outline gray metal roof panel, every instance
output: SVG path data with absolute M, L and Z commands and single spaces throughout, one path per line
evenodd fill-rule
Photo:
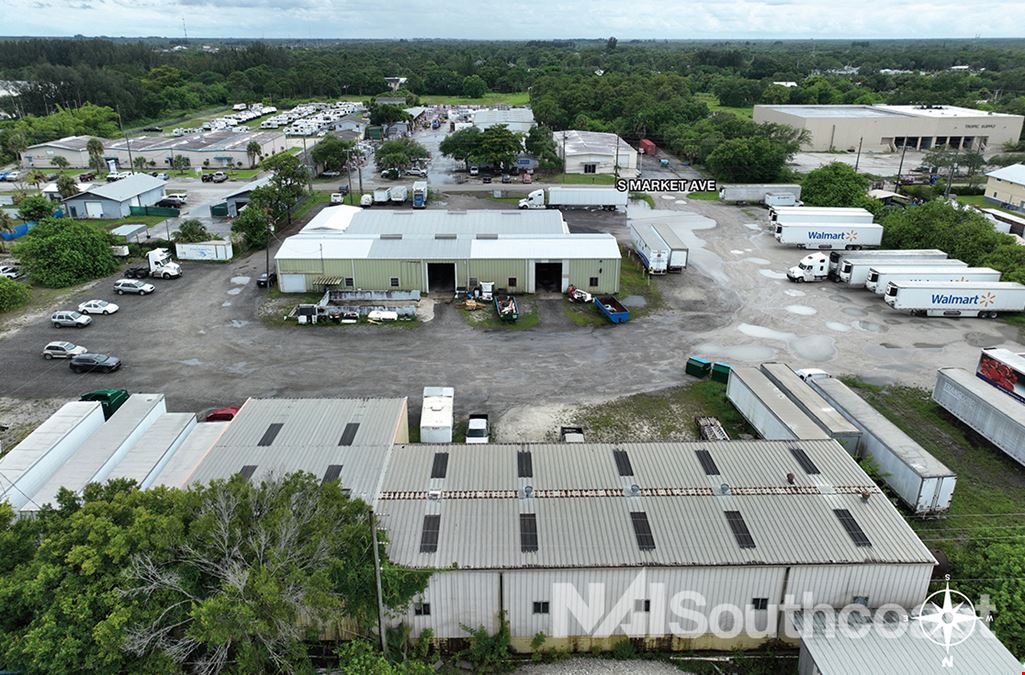
M 192 474 L 205 458 L 228 427 L 231 422 L 203 422 L 196 425 L 178 450 L 155 478 L 153 485 L 182 488 L 186 486 Z
M 417 237 L 398 239 L 377 239 L 371 244 L 368 259 L 465 259 L 469 258 L 472 243 L 472 239 L 435 239 L 431 237 Z
M 798 439 L 824 439 L 829 437 L 818 424 L 802 411 L 759 370 L 754 367 L 745 367 L 737 366 L 730 371 L 730 379 L 736 378 L 740 381 L 766 405 L 770 406 L 774 415 L 790 429 Z
M 191 426 L 196 423 L 195 413 L 166 413 L 161 415 L 133 446 L 131 452 L 127 454 L 123 460 L 117 464 L 109 474 L 107 480 L 118 478 L 129 478 L 134 480 L 141 486 L 153 470 L 165 457 L 169 451 L 177 448 L 188 434 Z
M 81 194 L 92 195 L 120 202 L 128 200 L 151 190 L 161 188 L 166 185 L 166 181 L 157 178 L 143 173 L 135 173 L 125 178 L 111 183 L 102 184 L 91 188 Z
M 567 234 L 568 230 L 561 213 L 556 210 L 485 210 L 447 211 L 431 209 L 419 211 L 364 210 L 354 215 L 350 224 L 346 230 L 347 234 L 513 234 Z
M 762 363 L 761 369 L 775 385 L 792 399 L 795 403 L 824 429 L 831 434 L 841 434 L 846 435 L 859 433 L 858 429 L 796 374 L 788 365 L 781 363 Z

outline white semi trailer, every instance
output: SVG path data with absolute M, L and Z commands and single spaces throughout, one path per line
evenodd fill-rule
M 1004 394 L 960 368 L 944 368 L 939 370 L 932 397 L 935 402 L 1017 462 L 1025 466 L 1025 407 L 1007 399 Z
M 734 184 L 722 186 L 719 191 L 720 200 L 726 202 L 738 202 L 761 203 L 771 206 L 766 199 L 768 195 L 788 195 L 795 201 L 800 199 L 801 189 L 800 184 Z M 783 205 L 791 205 L 792 203 Z
M 649 223 L 630 224 L 631 243 L 633 249 L 643 263 L 646 273 L 654 275 L 663 275 L 667 273 L 671 254 L 670 248 Z
M 547 190 L 547 200 L 544 189 L 534 190 L 518 202 L 518 208 L 523 209 L 555 208 L 570 207 L 598 207 L 608 210 L 614 210 L 619 207 L 626 207 L 629 200 L 629 195 L 614 188 L 596 187 L 584 187 L 568 188 L 552 187 Z
M 885 302 L 895 309 L 922 316 L 968 317 L 996 318 L 1000 313 L 1025 311 L 1025 286 L 1012 282 L 893 282 L 888 286 L 884 296 Z
M 828 207 L 783 206 L 770 208 L 770 222 L 775 223 L 781 222 L 795 224 L 799 223 L 818 224 L 830 223 L 839 224 L 855 223 L 868 224 L 873 223 L 874 215 L 869 211 L 862 208 Z
M 880 246 L 883 234 L 883 226 L 870 223 L 807 223 L 793 224 L 779 221 L 775 226 L 774 238 L 780 243 L 807 249 L 849 250 Z
M 870 254 L 865 257 L 850 257 L 845 259 L 837 275 L 837 281 L 852 287 L 864 288 L 872 268 L 905 269 L 917 267 L 935 267 L 941 264 L 948 268 L 968 268 L 967 263 L 959 260 L 947 259 L 939 261 L 924 259 L 911 259 L 905 260 L 887 259 L 879 260 L 872 258 Z
M 756 368 L 750 367 L 735 367 L 730 371 L 726 394 L 728 399 L 755 430 L 766 440 L 826 440 L 831 437 L 770 381 L 766 375 Z
M 935 266 L 909 267 L 901 266 L 872 266 L 869 271 L 865 287 L 878 295 L 882 295 L 890 282 L 906 281 L 971 282 L 996 282 L 1001 280 L 1001 273 L 991 268 L 983 267 L 967 267 L 944 265 Z
M 901 260 L 912 258 L 917 258 L 939 260 L 948 259 L 947 253 L 937 249 L 890 249 L 882 250 L 878 249 L 867 252 L 849 251 L 834 251 L 829 254 L 829 274 L 835 281 L 845 258 L 877 258 L 881 260 L 885 258 L 895 258 Z

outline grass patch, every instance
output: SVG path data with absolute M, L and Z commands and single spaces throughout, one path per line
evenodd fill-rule
M 686 386 L 676 387 L 651 393 L 637 394 L 587 408 L 574 416 L 574 422 L 584 428 L 585 436 L 589 442 L 635 441 L 642 442 L 695 440 L 699 439 L 696 418 L 702 416 L 716 416 L 732 439 L 755 433 L 725 397 L 725 384 L 706 380 Z
M 564 312 L 567 318 L 573 323 L 578 326 L 585 327 L 598 327 L 613 326 L 606 317 L 600 313 L 593 303 L 571 303 L 567 301 L 564 304 Z
M 699 192 L 691 192 L 686 195 L 687 199 L 718 201 L 720 198 L 718 191 L 701 191 Z
M 566 184 L 589 185 L 613 185 L 615 181 L 615 176 L 606 174 L 574 174 L 560 173 L 540 178 L 535 177 L 535 182 L 545 182 Z
M 459 310 L 469 325 L 475 328 L 482 329 L 513 330 L 527 330 L 540 325 L 540 317 L 536 306 L 530 302 L 524 302 L 522 297 L 517 297 L 520 311 L 519 319 L 514 322 L 504 322 L 499 319 L 492 305 L 484 309 L 473 311 L 463 309 Z
M 987 201 L 984 195 L 971 195 L 967 196 L 957 196 L 957 201 L 963 204 L 975 206 L 979 208 L 989 208 L 998 210 L 1008 214 L 1016 216 L 1020 218 L 1025 217 L 1025 213 L 1015 211 L 1001 207 L 997 205 Z M 956 193 L 956 185 L 951 189 Z
M 719 112 L 730 113 L 742 118 L 751 120 L 753 116 L 753 106 L 747 107 L 739 107 L 725 106 L 720 104 L 718 97 L 710 93 L 696 93 L 695 97 L 704 102 L 708 107 L 711 112 Z
M 326 204 L 330 203 L 330 198 L 331 192 L 327 191 L 314 190 L 306 197 L 302 203 L 293 213 L 292 218 L 293 222 L 301 219 L 308 215 L 313 208 L 319 204 Z
M 654 198 L 649 193 L 634 192 L 629 193 L 629 199 L 632 201 L 640 201 L 646 203 L 650 208 L 654 209 L 656 208 Z
M 445 104 L 460 105 L 483 105 L 494 104 L 525 105 L 529 104 L 529 92 L 512 92 L 508 93 L 490 92 L 479 98 L 456 97 L 445 95 L 427 95 L 419 96 L 420 104 L 425 105 Z
M 499 202 L 512 204 L 517 205 L 519 201 L 524 197 L 520 196 L 516 196 L 496 197 L 492 194 L 488 194 L 487 196 L 490 200 Z
M 645 315 L 663 308 L 664 303 L 658 283 L 646 274 L 638 258 L 628 249 L 621 247 L 622 254 L 619 298 L 634 295 L 643 297 L 646 302 L 645 306 L 629 308 L 631 320 Z

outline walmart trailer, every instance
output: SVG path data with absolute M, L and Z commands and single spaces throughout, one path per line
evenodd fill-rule
M 654 229 L 651 224 L 630 224 L 630 230 L 632 247 L 640 259 L 647 273 L 654 275 L 662 275 L 667 273 L 669 264 L 671 249 Z
M 935 402 L 1017 462 L 1025 466 L 1025 405 L 1011 399 L 999 390 L 960 368 L 944 368 L 939 370 L 932 397 Z
M 762 363 L 761 370 L 772 383 L 781 391 L 805 414 L 852 455 L 857 457 L 862 433 L 819 394 L 815 391 L 787 365 L 782 363 Z
M 829 436 L 810 418 L 803 412 L 760 371 L 752 367 L 734 367 L 730 372 L 727 384 L 727 397 L 753 428 L 766 440 L 828 440 Z
M 948 510 L 956 482 L 956 474 L 939 461 L 840 380 L 829 377 L 810 380 L 811 386 L 861 432 L 860 455 L 869 457 L 874 461 L 887 484 L 915 514 L 937 513 Z

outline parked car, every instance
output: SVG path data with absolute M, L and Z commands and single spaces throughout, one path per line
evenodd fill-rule
M 482 175 L 482 182 L 485 184 L 491 184 L 492 182 L 492 176 L 488 175 L 484 175 L 483 177 Z
M 56 173 L 49 173 L 45 175 L 45 180 L 50 181 L 56 181 L 58 178 L 60 174 Z
M 276 272 L 270 272 L 269 274 L 265 272 L 260 274 L 257 280 L 257 287 L 266 288 L 276 285 L 277 280 L 277 276 Z
M 226 421 L 231 421 L 239 412 L 240 408 L 235 406 L 229 406 L 213 410 L 204 417 L 203 421 L 207 422 Z
M 469 171 L 470 176 L 475 176 L 479 175 L 480 171 L 478 166 L 470 166 Z
M 393 168 L 382 170 L 381 177 L 387 179 L 397 179 L 401 177 L 402 173 L 401 169 Z
M 223 172 L 215 172 L 211 178 L 211 182 L 218 183 L 222 183 L 228 180 L 228 175 Z
M 44 348 L 42 352 L 43 357 L 48 360 L 56 358 L 70 358 L 87 352 L 86 347 L 63 341 L 54 341 L 47 344 Z
M 169 179 L 169 175 L 165 172 L 151 172 L 150 175 L 161 180 L 167 181 Z
M 532 184 L 532 175 L 526 172 L 521 173 L 521 182 L 524 184 Z
M 82 303 L 78 307 L 78 312 L 85 314 L 97 314 L 108 315 L 117 312 L 119 308 L 118 304 L 99 299 L 95 299 Z
M 156 126 L 147 126 L 142 129 L 143 131 L 148 132 L 156 132 L 158 133 L 163 131 L 162 127 Z
M 4 175 L 4 180 L 7 182 L 15 182 L 19 180 L 21 176 L 21 172 L 16 170 L 8 172 Z
M 84 328 L 93 322 L 91 317 L 72 310 L 64 310 L 55 312 L 51 316 L 51 322 L 55 328 L 69 327 Z
M 117 357 L 109 355 L 88 353 L 77 355 L 72 357 L 69 363 L 70 370 L 75 373 L 92 372 L 105 372 L 109 373 L 118 370 L 122 364 L 121 360 Z
M 326 170 L 320 173 L 320 177 L 325 178 L 332 178 L 340 176 L 342 172 L 335 170 Z
M 3 265 L 0 265 L 0 277 L 3 277 L 14 280 L 22 276 L 19 267 L 12 265 L 7 264 Z
M 138 280 L 130 279 L 120 279 L 115 282 L 114 287 L 115 292 L 120 295 L 127 293 L 132 293 L 142 295 L 151 294 L 156 288 L 152 285 Z
M 501 183 L 506 184 L 511 183 L 512 181 L 512 177 L 508 174 L 502 174 L 501 179 Z
M 342 185 L 338 188 L 337 192 L 343 195 L 344 196 L 349 194 L 350 190 L 350 187 L 347 183 L 346 185 Z
M 108 173 L 106 177 L 106 182 L 109 183 L 115 182 L 126 178 L 132 175 L 132 172 L 124 171 L 114 171 Z
M 92 172 L 85 172 L 78 175 L 77 179 L 80 183 L 84 183 L 91 182 L 96 180 L 96 174 Z
M 360 207 L 371 207 L 374 203 L 373 199 L 373 195 L 369 194 L 363 194 L 360 199 Z
M 469 415 L 468 424 L 465 440 L 466 444 L 487 444 L 489 441 L 489 416 L 486 414 L 477 413 Z
M 171 208 L 178 209 L 183 205 L 178 201 L 166 197 L 156 202 L 155 206 L 162 208 Z
M 124 278 L 129 279 L 138 279 L 147 278 L 150 273 L 149 268 L 146 266 L 129 267 L 124 273 Z
M 420 177 L 427 177 L 428 173 L 426 169 L 420 168 L 412 168 L 408 169 L 404 172 L 408 175 Z
M 204 182 L 212 182 L 213 180 L 213 174 L 209 173 L 205 173 L 201 175 L 201 181 Z

